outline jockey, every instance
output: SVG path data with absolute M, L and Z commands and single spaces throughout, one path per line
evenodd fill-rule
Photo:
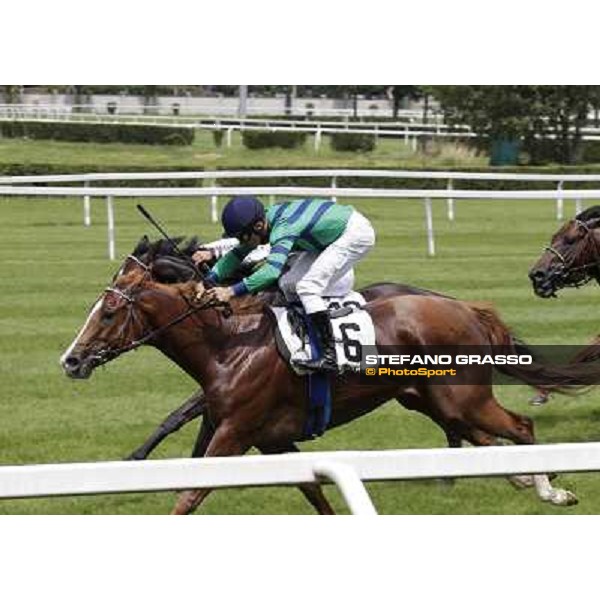
M 288 275 L 297 270 L 296 292 L 316 332 L 320 353 L 319 358 L 298 364 L 308 369 L 337 371 L 335 344 L 329 315 L 323 296 L 329 285 L 344 278 L 357 262 L 368 253 L 375 243 L 375 233 L 369 221 L 351 206 L 339 205 L 331 201 L 315 199 L 298 200 L 272 206 L 268 210 L 253 196 L 233 197 L 223 210 L 222 221 L 226 236 L 238 238 L 240 245 L 223 256 L 212 269 L 208 277 L 212 283 L 219 283 L 232 275 L 246 256 L 258 246 L 269 243 L 271 248 L 265 264 L 248 277 L 230 287 L 214 287 L 206 292 L 207 299 L 227 302 L 233 297 L 260 291 L 277 282 L 292 251 L 303 251 L 304 260 L 295 261 Z

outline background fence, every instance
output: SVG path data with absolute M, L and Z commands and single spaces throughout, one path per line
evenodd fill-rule
M 600 174 L 524 174 L 502 173 L 428 172 L 405 171 L 332 169 L 328 170 L 272 170 L 154 173 L 98 173 L 74 175 L 0 177 L 0 196 L 24 196 L 36 198 L 55 196 L 82 198 L 84 209 L 84 225 L 91 225 L 91 197 L 106 198 L 107 214 L 108 257 L 114 261 L 116 257 L 116 225 L 114 201 L 119 198 L 210 198 L 210 220 L 217 223 L 219 216 L 219 197 L 224 196 L 251 194 L 266 197 L 271 204 L 284 197 L 299 197 L 350 198 L 357 200 L 364 198 L 384 198 L 392 200 L 423 200 L 428 256 L 434 256 L 436 252 L 432 204 L 432 199 L 446 199 L 448 220 L 454 221 L 456 215 L 455 200 L 555 200 L 557 221 L 564 219 L 564 200 L 575 200 L 575 213 L 581 212 L 583 199 L 600 200 L 600 190 L 576 189 L 564 190 L 564 183 L 600 182 Z M 398 189 L 338 188 L 338 179 L 343 177 L 364 178 L 399 178 L 443 181 L 446 185 L 445 189 Z M 217 187 L 218 182 L 230 179 L 277 178 L 331 178 L 330 187 L 271 186 Z M 509 191 L 467 190 L 456 189 L 456 181 L 487 181 L 544 182 L 554 185 L 556 189 L 528 191 L 521 190 Z M 92 187 L 93 183 L 144 181 L 169 181 L 198 180 L 212 184 L 206 187 L 131 188 L 114 186 Z M 36 187 L 36 184 L 80 184 L 81 188 L 57 186 Z

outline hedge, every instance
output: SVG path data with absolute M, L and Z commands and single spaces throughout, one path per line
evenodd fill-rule
M 193 168 L 189 166 L 171 166 L 167 168 L 144 165 L 129 165 L 126 169 L 121 165 L 97 165 L 0 163 L 0 176 L 76 174 L 108 172 L 112 173 L 172 172 L 202 171 L 207 169 L 201 167 Z M 385 189 L 446 189 L 447 179 L 372 178 L 364 177 L 337 177 L 337 187 Z M 328 176 L 304 178 L 288 176 L 273 178 L 243 178 L 221 180 L 220 184 L 232 187 L 273 186 L 297 186 L 330 187 L 332 178 Z M 452 172 L 540 173 L 555 174 L 599 174 L 598 166 L 578 166 L 568 167 L 553 165 L 544 167 L 506 167 L 486 169 L 476 168 L 444 169 L 425 169 L 431 172 L 439 171 Z M 467 180 L 459 180 L 454 183 L 456 189 L 519 190 L 555 190 L 557 186 L 553 182 L 516 181 Z M 171 181 L 128 181 L 118 182 L 121 187 L 203 187 L 203 180 L 173 180 Z M 598 182 L 570 182 L 564 184 L 564 189 L 597 189 Z M 249 169 L 244 165 L 229 165 L 226 170 L 244 171 Z M 94 187 L 114 186 L 115 182 L 94 182 Z M 324 164 L 321 169 L 354 168 L 350 165 L 331 167 Z M 286 170 L 290 166 L 270 167 L 269 170 Z M 407 171 L 423 169 L 401 169 Z M 67 186 L 80 184 L 60 184 Z
M 272 131 L 246 130 L 242 132 L 242 141 L 245 147 L 249 149 L 279 148 L 286 149 L 291 149 L 301 147 L 306 142 L 307 132 L 289 131 Z
M 335 185 L 340 188 L 403 189 L 446 189 L 447 182 L 446 178 L 436 179 L 420 179 L 388 177 L 384 178 L 366 177 L 338 177 Z M 409 169 L 398 168 L 397 170 L 410 171 L 478 173 L 478 172 L 493 173 L 586 174 L 599 174 L 598 168 L 581 166 L 568 167 L 553 165 L 545 167 L 501 167 L 485 169 L 471 167 L 467 168 Z M 223 180 L 223 185 L 235 187 L 260 186 L 278 186 L 291 187 L 295 186 L 330 187 L 332 178 L 328 176 L 318 177 L 300 177 L 289 176 L 272 178 L 241 178 Z M 455 189 L 500 191 L 515 190 L 556 190 L 556 184 L 552 182 L 532 181 L 471 180 L 454 180 Z M 566 182 L 563 189 L 598 189 L 598 182 Z M 350 165 L 346 167 L 338 165 L 334 167 L 322 166 L 323 170 L 332 169 L 355 168 Z M 232 166 L 226 170 L 248 170 L 245 166 Z M 272 166 L 268 170 L 279 170 L 279 167 Z M 281 170 L 288 168 L 284 166 Z
M 363 133 L 333 133 L 330 137 L 330 143 L 333 150 L 338 151 L 370 152 L 374 150 L 376 146 L 376 140 L 375 135 Z
M 193 128 L 159 126 L 142 124 L 112 124 L 94 123 L 30 121 L 16 120 L 16 121 L 0 121 L 0 137 L 13 138 L 27 138 L 37 140 L 49 140 L 79 142 L 112 143 L 129 143 L 159 145 L 190 145 L 194 142 L 195 132 Z
M 552 171 L 556 172 L 560 169 L 565 168 L 585 169 L 585 165 L 600 163 L 600 141 L 594 140 L 581 140 L 578 148 L 575 165 L 568 165 L 561 162 L 560 149 L 554 140 L 545 138 L 522 140 L 519 155 L 519 168 L 525 166 L 533 168 L 534 172 L 547 167 Z M 481 153 L 489 153 L 491 144 L 488 138 L 482 137 L 463 141 L 466 145 Z M 518 167 L 509 167 L 512 171 Z M 597 172 L 596 169 L 589 172 Z
M 151 173 L 162 172 L 166 173 L 173 172 L 201 172 L 205 170 L 201 167 L 179 166 L 162 167 L 143 165 L 130 165 L 126 167 L 122 165 L 108 165 L 104 164 L 100 167 L 94 164 L 83 164 L 79 165 L 67 164 L 51 164 L 31 163 L 27 164 L 15 163 L 0 164 L 0 176 L 33 176 L 82 174 L 99 173 Z M 172 180 L 109 181 L 97 181 L 92 183 L 92 187 L 113 187 L 117 185 L 121 187 L 203 187 L 205 181 L 200 179 Z M 40 183 L 34 185 L 43 187 L 60 185 L 62 187 L 81 187 L 81 182 L 74 183 Z

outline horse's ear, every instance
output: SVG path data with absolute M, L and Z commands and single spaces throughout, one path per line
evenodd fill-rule
M 590 229 L 594 229 L 599 227 L 600 225 L 600 216 L 599 218 L 595 218 L 590 220 L 586 222 L 586 224 Z
M 144 235 L 138 242 L 133 252 L 133 256 L 138 258 L 142 256 L 147 253 L 150 247 L 150 241 L 147 235 Z
M 149 263 L 151 262 L 160 255 L 161 248 L 164 240 L 159 240 L 149 244 L 147 251 L 147 262 Z
M 185 238 L 183 235 L 169 240 L 161 240 L 156 250 L 155 257 L 170 256 L 178 254 L 177 249 L 179 245 Z
M 188 240 L 186 244 L 182 250 L 183 254 L 190 257 L 200 248 L 201 244 L 198 236 L 194 236 Z

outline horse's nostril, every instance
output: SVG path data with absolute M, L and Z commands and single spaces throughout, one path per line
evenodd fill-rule
M 76 369 L 80 364 L 80 360 L 77 357 L 71 356 L 64 361 L 64 366 L 69 369 L 72 370 Z
M 542 270 L 538 269 L 534 270 L 529 273 L 529 276 L 532 281 L 539 281 L 543 279 L 545 274 Z

